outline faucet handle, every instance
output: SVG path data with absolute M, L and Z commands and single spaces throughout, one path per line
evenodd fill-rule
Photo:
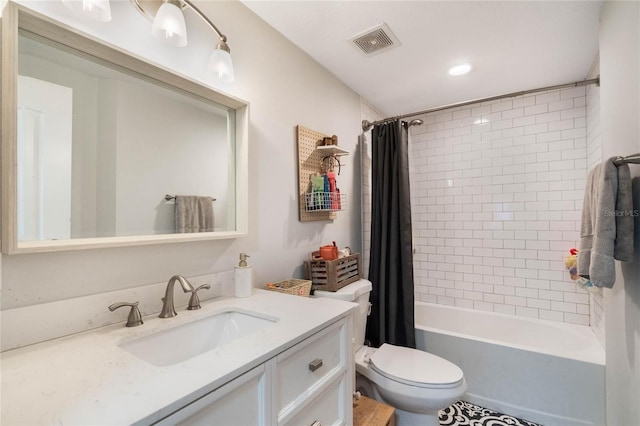
M 201 308 L 199 297 L 197 293 L 202 289 L 209 289 L 211 288 L 209 284 L 204 284 L 193 290 L 191 290 L 191 295 L 188 306 L 187 310 L 196 310 Z
M 141 319 L 141 314 L 138 307 L 139 302 L 137 301 L 133 303 L 120 302 L 112 304 L 107 308 L 112 312 L 121 307 L 126 306 L 131 307 L 126 325 L 126 327 L 133 327 L 138 326 L 143 324 L 142 317 Z

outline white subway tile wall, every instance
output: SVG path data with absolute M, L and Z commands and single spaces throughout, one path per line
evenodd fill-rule
M 589 170 L 602 161 L 600 129 L 600 90 L 598 86 L 592 85 L 586 88 L 587 126 L 587 169 Z M 590 301 L 590 326 L 596 336 L 603 347 L 605 346 L 605 323 L 604 296 L 602 288 L 594 288 L 589 291 Z M 595 60 L 590 77 L 595 78 L 599 72 L 599 60 Z
M 587 168 L 587 101 L 585 87 L 578 87 L 528 95 L 428 114 L 422 117 L 426 125 L 411 127 L 412 200 L 415 290 L 417 300 L 564 322 L 590 325 L 589 292 L 576 286 L 570 279 L 563 262 L 570 248 L 578 246 L 582 201 Z

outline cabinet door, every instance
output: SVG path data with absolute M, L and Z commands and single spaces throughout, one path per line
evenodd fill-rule
M 264 364 L 248 372 L 210 393 L 197 400 L 162 420 L 158 425 L 185 425 L 193 426 L 204 425 L 208 426 L 215 425 L 234 426 L 267 425 L 271 423 L 270 414 L 270 400 L 267 395 L 268 377 L 269 366 Z

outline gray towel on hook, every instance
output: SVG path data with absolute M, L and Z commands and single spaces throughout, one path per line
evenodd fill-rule
M 175 195 L 175 210 L 176 232 L 181 233 L 214 232 L 214 227 L 213 197 L 205 196 L 187 196 Z
M 628 164 L 615 165 L 613 157 L 596 166 L 589 174 L 586 182 L 582 216 L 580 249 L 578 255 L 578 274 L 583 277 L 589 279 L 595 286 L 611 288 L 615 281 L 615 263 L 613 259 L 628 262 L 633 261 L 634 245 L 634 216 L 631 179 Z

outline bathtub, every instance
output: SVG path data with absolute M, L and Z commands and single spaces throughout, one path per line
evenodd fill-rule
M 605 356 L 604 351 L 589 327 L 467 309 L 416 301 L 415 315 L 417 348 L 438 355 L 455 363 L 462 369 L 468 384 L 468 390 L 463 399 L 469 402 L 545 425 L 605 425 Z

